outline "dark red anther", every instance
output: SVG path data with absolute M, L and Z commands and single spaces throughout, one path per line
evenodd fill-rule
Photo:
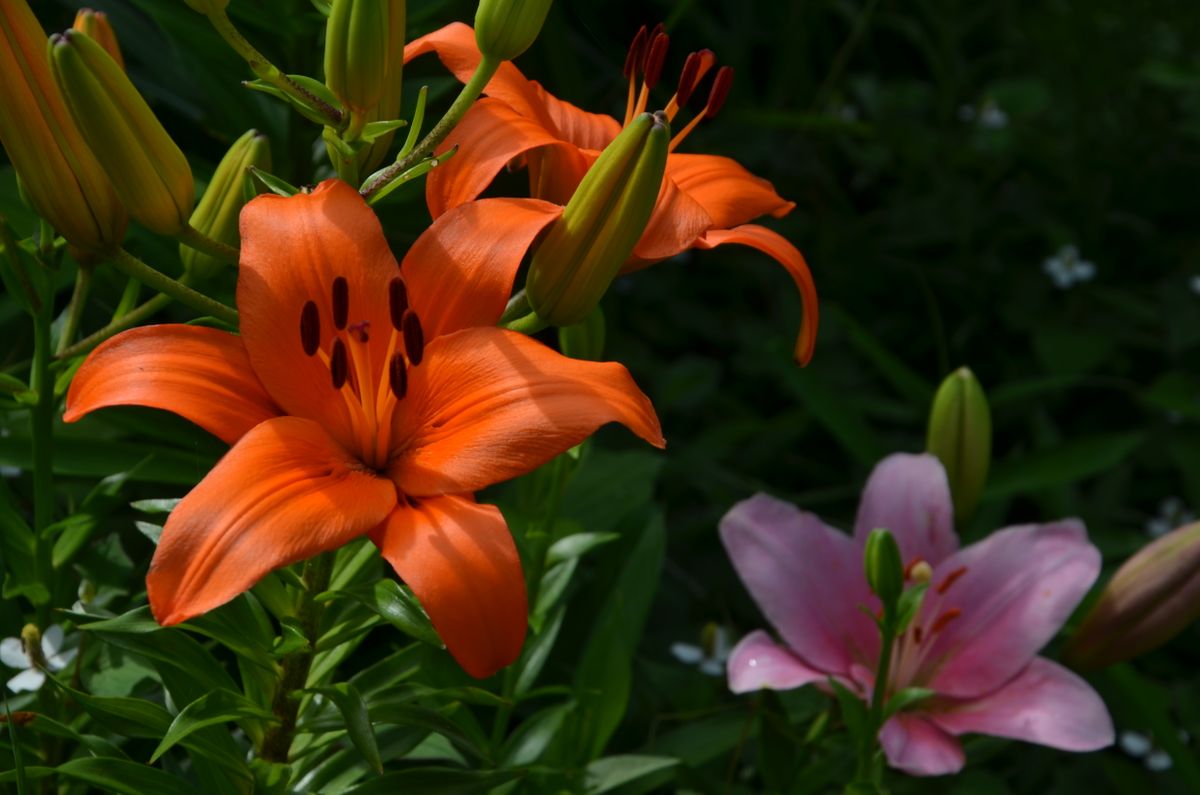
M 402 332 L 404 340 L 405 350 L 409 360 L 414 366 L 420 364 L 423 357 L 423 350 L 424 342 L 423 331 L 418 317 L 415 312 L 409 310 L 404 313 L 402 321 Z
M 676 104 L 681 107 L 688 102 L 698 82 L 699 71 L 703 56 L 700 52 L 691 52 L 687 57 L 680 76 L 676 94 Z
M 388 293 L 390 317 L 393 328 L 397 331 L 402 331 L 403 316 L 408 307 L 408 297 L 405 282 L 399 277 L 394 277 L 390 280 Z
M 346 381 L 348 373 L 348 360 L 346 348 L 344 344 L 340 338 L 335 338 L 333 344 L 330 365 L 333 387 L 340 390 Z
M 407 370 L 405 360 L 402 354 L 397 353 L 393 355 L 389 363 L 388 375 L 390 388 L 393 394 L 398 400 L 403 399 L 406 393 L 407 385 Z
M 634 38 L 629 49 L 623 70 L 623 75 L 627 78 L 633 77 L 643 58 L 647 35 L 647 28 L 643 24 L 639 29 Z
M 715 117 L 723 105 L 731 89 L 733 76 L 733 69 L 728 66 L 722 66 L 716 73 L 705 109 L 705 119 L 711 119 Z
M 659 33 L 651 42 L 644 62 L 644 83 L 649 88 L 654 88 L 661 76 L 669 43 L 669 37 L 664 33 Z
M 931 634 L 939 632 L 949 623 L 960 616 L 962 612 L 960 608 L 952 608 L 942 613 L 935 621 L 930 629 Z
M 348 331 L 358 342 L 364 344 L 369 341 L 370 322 L 364 320 L 349 326 Z
M 320 321 L 318 309 L 315 303 L 310 300 L 305 303 L 302 309 L 300 321 L 300 334 L 303 351 L 308 356 L 313 356 L 318 351 L 320 340 Z
M 967 566 L 962 566 L 950 572 L 936 588 L 936 592 L 943 596 L 949 588 L 960 578 L 967 573 Z
M 334 325 L 339 330 L 345 330 L 348 321 L 349 307 L 348 284 L 346 278 L 338 275 L 332 283 L 332 302 Z

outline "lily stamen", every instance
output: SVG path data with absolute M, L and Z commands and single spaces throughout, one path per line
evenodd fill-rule
M 963 566 L 951 571 L 936 588 L 936 592 L 940 595 L 945 594 L 947 590 L 967 572 L 967 567 Z
M 699 113 L 678 133 L 671 140 L 669 151 L 674 151 L 678 146 L 702 120 L 710 120 L 716 116 L 727 98 L 732 85 L 733 69 L 728 66 L 722 66 L 716 73 L 704 110 Z
M 626 125 L 633 116 L 633 112 L 637 90 L 636 79 L 638 70 L 643 60 L 647 37 L 647 27 L 643 24 L 636 33 L 627 55 L 623 70 L 623 74 L 628 81 L 628 92 L 625 119 Z
M 334 324 L 337 330 L 344 330 L 347 326 L 349 310 L 348 281 L 342 276 L 337 276 L 332 283 L 332 305 Z
M 306 302 L 302 309 L 300 321 L 300 333 L 302 348 L 307 356 L 312 356 L 316 354 L 319 348 L 320 340 L 320 318 L 316 304 L 311 300 Z
M 930 629 L 930 635 L 934 634 L 940 631 L 953 620 L 961 616 L 962 612 L 960 608 L 951 608 L 942 613 L 934 622 Z
M 672 121 L 680 109 L 687 104 L 700 82 L 716 61 L 715 53 L 707 48 L 688 55 L 681 73 L 675 95 L 669 101 L 665 109 L 668 121 Z

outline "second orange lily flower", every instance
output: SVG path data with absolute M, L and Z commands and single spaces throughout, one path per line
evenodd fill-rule
M 514 65 L 505 61 L 485 88 L 486 97 L 475 103 L 438 151 L 459 146 L 459 153 L 428 175 L 427 203 L 434 218 L 477 197 L 509 162 L 524 162 L 528 166 L 532 196 L 564 206 L 601 150 L 618 135 L 623 125 L 611 116 L 587 112 L 548 93 L 538 82 L 526 79 Z M 815 343 L 818 318 L 817 294 L 809 268 L 800 252 L 781 235 L 765 227 L 746 222 L 764 215 L 783 217 L 796 206 L 780 197 L 768 181 L 755 176 L 729 157 L 671 152 L 668 158 L 664 180 L 653 215 L 623 272 L 632 272 L 691 248 L 708 249 L 728 243 L 746 245 L 767 254 L 783 265 L 796 283 L 803 301 L 803 316 L 794 356 L 804 365 L 810 360 Z M 404 61 L 432 51 L 459 80 L 467 82 L 481 58 L 471 27 L 456 22 L 407 44 Z M 668 38 L 658 29 L 647 34 L 644 28 L 635 40 L 624 69 L 630 84 L 626 123 L 647 106 L 649 91 L 661 76 Z M 690 54 L 681 74 L 678 90 L 664 110 L 673 119 L 716 61 L 710 50 Z M 706 106 L 672 141 L 672 151 L 701 118 L 714 116 L 728 92 L 732 73 L 726 68 L 717 71 Z M 637 74 L 644 76 L 638 90 Z
M 374 215 L 352 186 L 330 179 L 305 196 L 258 196 L 241 213 L 242 252 L 237 294 L 241 335 L 194 325 L 158 325 L 127 331 L 96 349 L 79 370 L 67 395 L 67 422 L 108 405 L 139 405 L 173 411 L 233 445 L 230 451 L 170 514 L 150 568 L 146 587 L 154 616 L 167 626 L 211 610 L 250 588 L 267 572 L 369 535 L 402 579 L 413 589 L 451 653 L 469 674 L 482 678 L 513 661 L 521 651 L 527 619 L 524 579 L 513 539 L 498 508 L 475 503 L 472 492 L 532 470 L 610 421 L 621 422 L 654 446 L 664 444 L 654 409 L 622 365 L 571 360 L 525 336 L 497 328 L 523 254 L 532 240 L 558 213 L 553 205 L 501 199 L 472 202 L 445 214 L 418 238 L 398 267 Z

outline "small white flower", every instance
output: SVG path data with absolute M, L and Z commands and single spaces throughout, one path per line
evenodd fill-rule
M 1189 286 L 1192 292 L 1200 296 L 1200 275 L 1192 275 L 1189 280 Z
M 1053 256 L 1043 260 L 1043 270 L 1059 289 L 1066 289 L 1077 283 L 1089 281 L 1095 277 L 1096 267 L 1093 262 L 1081 259 L 1078 248 L 1073 245 L 1065 245 Z
M 1128 755 L 1136 757 L 1142 757 L 1149 753 L 1152 749 L 1152 743 L 1149 737 L 1138 732 L 1127 730 L 1120 733 L 1118 740 L 1120 746 Z
M 964 123 L 969 123 L 975 120 L 976 114 L 975 106 L 968 104 L 963 104 L 958 108 L 957 115 L 960 121 Z
M 701 672 L 707 675 L 716 677 L 724 675 L 726 662 L 730 653 L 729 634 L 725 628 L 719 625 L 711 623 L 705 626 L 701 634 L 701 646 L 679 642 L 671 644 L 670 651 L 679 661 L 687 665 L 698 667 Z
M 34 666 L 20 638 L 9 637 L 0 641 L 0 662 L 11 668 L 23 669 L 20 673 L 8 680 L 7 685 L 13 692 L 37 691 L 45 683 L 45 673 Z M 64 633 L 62 626 L 54 623 L 41 635 L 41 647 L 48 668 L 52 671 L 59 671 L 68 666 L 77 654 L 77 649 L 63 649 Z
M 1153 772 L 1162 772 L 1172 768 L 1172 760 L 1170 755 L 1166 752 L 1160 749 L 1156 749 L 1145 757 L 1143 761 L 1144 766 L 1149 770 Z

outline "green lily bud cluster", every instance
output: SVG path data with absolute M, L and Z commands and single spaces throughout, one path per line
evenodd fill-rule
M 124 70 L 124 62 L 115 33 L 108 20 L 107 15 L 102 12 L 86 8 L 80 10 L 77 14 L 72 27 L 88 36 L 100 44 L 119 66 Z
M 151 230 L 166 235 L 178 234 L 186 225 L 194 204 L 194 182 L 186 157 L 167 133 L 121 68 L 97 42 L 77 31 L 69 30 L 50 39 L 50 54 L 53 73 L 74 119 L 92 151 L 96 153 L 119 195 L 133 217 Z
M 251 165 L 268 172 L 271 166 L 270 147 L 266 136 L 255 130 L 249 130 L 233 143 L 218 165 L 208 186 L 190 218 L 190 225 L 206 236 L 235 248 L 239 241 L 239 215 L 245 203 L 257 193 L 248 170 Z M 225 262 L 186 245 L 180 245 L 180 256 L 186 272 L 200 279 L 207 278 L 225 266 Z
M 963 367 L 951 374 L 942 382 L 934 398 L 929 419 L 927 442 L 928 451 L 937 456 L 946 470 L 957 520 L 964 521 L 974 513 L 985 484 L 990 463 L 992 434 L 990 412 L 986 397 L 980 384 L 969 368 Z
M 568 326 L 582 321 L 598 303 L 643 234 L 661 189 L 670 139 L 669 126 L 661 113 L 639 115 L 607 146 L 583 178 L 560 217 L 551 227 L 533 255 L 526 288 L 530 306 L 542 320 L 557 326 Z
M 1081 670 L 1099 669 L 1144 654 L 1164 644 L 1200 617 L 1200 523 L 1192 523 L 1178 528 L 1145 546 L 1126 561 L 1113 576 L 1066 646 L 1063 657 L 1067 663 Z
M 403 26 L 403 3 L 394 3 L 387 0 L 334 0 L 327 23 L 324 62 L 326 84 L 339 101 L 356 113 L 362 114 L 377 106 L 384 93 L 392 60 L 402 60 L 402 50 L 398 53 L 392 51 L 393 6 L 399 6 L 400 25 Z
M 512 60 L 529 48 L 539 34 L 551 4 L 551 0 L 481 0 L 477 9 L 474 26 L 477 46 L 484 56 L 499 61 Z
M 84 251 L 106 251 L 119 245 L 126 229 L 127 213 L 105 171 L 85 141 L 51 75 L 51 68 L 46 51 L 46 35 L 25 0 L 8 0 L 0 4 L 0 106 L 0 142 L 16 170 L 24 197 L 31 206 L 74 246 Z

